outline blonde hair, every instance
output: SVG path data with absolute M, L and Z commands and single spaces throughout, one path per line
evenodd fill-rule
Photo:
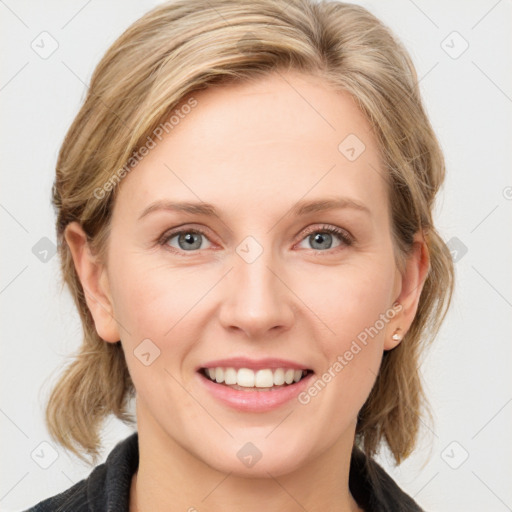
M 46 410 L 47 425 L 52 438 L 84 460 L 83 451 L 97 461 L 100 445 L 98 434 L 104 420 L 112 414 L 126 422 L 135 422 L 127 407 L 135 392 L 120 343 L 107 343 L 98 336 L 70 252 L 63 235 L 67 224 L 77 220 L 86 232 L 91 249 L 103 258 L 114 201 L 119 186 L 105 187 L 188 94 L 234 81 L 254 80 L 277 70 L 293 70 L 320 77 L 337 89 L 349 92 L 367 117 L 379 144 L 388 180 L 395 250 L 400 268 L 411 250 L 414 233 L 424 232 L 430 256 L 430 267 L 413 324 L 398 347 L 385 353 L 377 380 L 358 417 L 356 441 L 371 457 L 384 441 L 399 464 L 415 447 L 424 399 L 418 368 L 422 348 L 434 338 L 446 314 L 453 292 L 454 272 L 450 253 L 433 226 L 432 213 L 435 197 L 444 179 L 445 169 L 442 153 L 421 102 L 415 69 L 406 50 L 380 21 L 362 7 L 333 1 L 295 0 L 178 0 L 158 6 L 129 27 L 109 49 L 94 71 L 87 97 L 66 136 L 58 157 L 53 202 L 57 212 L 57 233 L 63 278 L 69 287 L 81 317 L 84 334 L 83 343 L 51 393 Z

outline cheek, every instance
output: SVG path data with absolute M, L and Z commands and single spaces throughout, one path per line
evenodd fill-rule
M 392 308 L 395 270 L 391 260 L 383 265 L 384 258 L 377 263 L 340 268 L 323 281 L 323 285 L 303 292 L 308 297 L 305 301 L 329 329 L 322 329 L 323 334 L 316 337 L 317 349 L 322 352 L 325 365 L 323 369 L 323 382 L 336 382 L 333 387 L 350 403 L 361 402 L 365 400 L 378 373 L 383 351 L 384 338 L 389 335 L 388 324 L 396 313 Z
M 211 285 L 203 272 L 198 272 L 190 267 L 172 268 L 164 264 L 159 263 L 155 264 L 150 257 L 135 257 L 131 259 L 127 258 L 115 269 L 113 277 L 113 291 L 116 318 L 125 324 L 127 330 L 134 336 L 161 339 L 186 315 L 193 314 L 192 308 L 208 290 Z
M 347 422 L 356 420 L 358 412 L 368 397 L 377 376 L 383 353 L 383 343 L 387 325 L 395 313 L 391 308 L 392 289 L 394 272 L 376 265 L 358 269 L 352 268 L 338 274 L 325 283 L 324 293 L 309 294 L 310 303 L 329 329 L 321 329 L 323 334 L 317 334 L 315 348 L 322 353 L 324 364 L 315 381 L 299 398 L 300 403 L 311 409 L 316 417 L 322 420 L 318 423 L 336 425 L 341 429 L 348 426 Z
M 193 269 L 184 267 L 176 268 L 143 256 L 121 259 L 112 276 L 112 291 L 116 319 L 126 328 L 121 333 L 127 364 L 139 396 L 146 402 L 158 407 L 155 397 L 167 396 L 170 401 L 178 399 L 192 408 L 193 402 L 188 402 L 187 396 L 183 396 L 182 389 L 170 375 L 178 375 L 179 369 L 192 345 L 191 341 L 197 339 L 197 331 L 200 327 L 200 301 L 215 281 L 215 277 Z M 150 364 L 145 365 L 144 358 L 145 353 L 150 353 L 146 361 Z M 160 389 L 159 394 L 154 394 L 155 384 Z
M 309 297 L 312 308 L 331 330 L 332 338 L 342 344 L 349 340 L 357 337 L 361 332 L 365 332 L 377 323 L 377 329 L 381 334 L 385 329 L 386 323 L 378 320 L 388 312 L 392 305 L 392 293 L 394 281 L 395 270 L 392 264 L 386 266 L 381 264 L 369 265 L 348 266 L 331 273 L 321 282 L 315 279 L 315 287 L 303 292 Z

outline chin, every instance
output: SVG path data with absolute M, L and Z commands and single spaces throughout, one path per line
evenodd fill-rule
M 224 445 L 216 439 L 204 444 L 209 448 L 207 457 L 201 456 L 202 461 L 215 470 L 245 478 L 266 478 L 288 474 L 298 469 L 305 461 L 305 439 L 300 444 L 300 448 L 295 444 L 283 442 L 283 438 L 269 439 L 264 438 L 268 435 L 268 431 L 264 434 L 251 436 L 247 431 L 238 436 L 234 433 L 236 439 Z M 211 450 L 211 446 L 217 446 L 216 450 Z M 240 441 L 241 437 L 245 440 Z

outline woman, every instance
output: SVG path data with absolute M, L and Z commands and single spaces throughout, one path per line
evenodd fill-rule
M 415 448 L 423 396 L 417 367 L 422 348 L 434 337 L 448 309 L 453 285 L 452 258 L 432 223 L 432 206 L 444 178 L 444 160 L 419 96 L 415 71 L 408 55 L 385 26 L 363 8 L 338 2 L 286 1 L 180 0 L 159 6 L 132 25 L 109 49 L 94 73 L 88 95 L 60 150 L 54 192 L 63 275 L 73 294 L 85 329 L 82 350 L 63 375 L 47 403 L 47 424 L 54 439 L 79 456 L 89 455 L 97 462 L 101 424 L 111 413 L 129 423 L 128 401 L 135 397 L 137 432 L 116 446 L 106 461 L 75 486 L 29 510 L 211 511 L 258 510 L 412 511 L 421 509 L 373 460 L 378 448 L 386 444 L 398 464 Z

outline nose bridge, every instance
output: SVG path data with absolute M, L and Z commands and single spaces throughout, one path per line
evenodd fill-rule
M 279 275 L 279 263 L 273 254 L 271 248 L 264 248 L 250 236 L 236 248 L 236 254 L 233 254 L 233 269 L 229 274 L 220 316 L 223 324 L 226 328 L 238 328 L 244 331 L 250 337 L 262 336 L 267 331 L 276 327 L 289 327 L 293 317 L 287 289 L 275 274 Z

